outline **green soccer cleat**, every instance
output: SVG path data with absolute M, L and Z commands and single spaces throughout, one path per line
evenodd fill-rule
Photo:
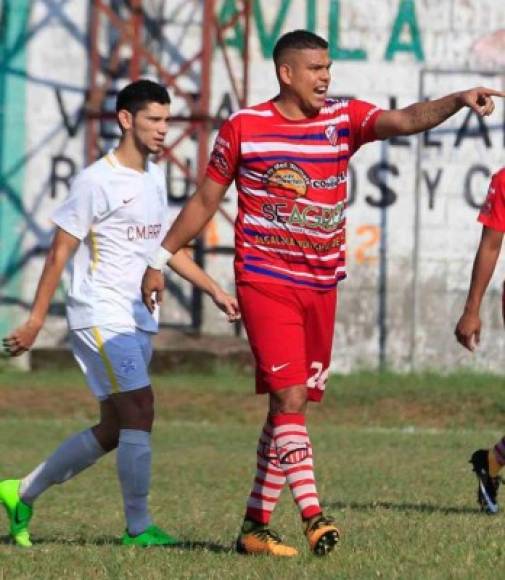
M 138 546 L 142 547 L 159 546 L 172 546 L 177 544 L 180 542 L 175 538 L 166 533 L 155 525 L 151 525 L 142 533 L 132 537 L 127 531 L 121 539 L 121 544 L 128 546 Z
M 10 523 L 9 532 L 11 537 L 17 545 L 24 547 L 28 547 L 32 546 L 28 530 L 28 526 L 33 513 L 33 508 L 22 501 L 19 494 L 20 480 L 4 480 L 0 482 L 0 501 L 4 506 Z

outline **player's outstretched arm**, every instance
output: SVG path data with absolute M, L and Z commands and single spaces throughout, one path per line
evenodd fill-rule
M 385 111 L 380 114 L 375 125 L 376 134 L 381 139 L 386 139 L 395 136 L 410 135 L 434 128 L 464 107 L 469 107 L 481 116 L 489 116 L 495 108 L 493 97 L 505 97 L 505 92 L 483 87 L 477 87 L 472 89 L 448 95 L 436 100 L 417 103 L 402 109 Z
M 211 278 L 204 270 L 200 268 L 188 254 L 186 250 L 182 249 L 174 255 L 169 264 L 171 269 L 210 296 L 214 302 L 227 316 L 229 322 L 233 322 L 240 319 L 240 314 L 237 299 L 223 290 L 216 281 Z
M 175 253 L 185 246 L 198 235 L 216 212 L 228 186 L 220 184 L 207 176 L 185 205 L 167 233 L 159 249 L 147 258 L 149 266 L 144 274 L 141 287 L 144 303 L 151 313 L 157 304 L 161 301 L 164 284 L 164 279 L 161 271 L 164 265 L 169 264 Z
M 470 351 L 474 351 L 480 340 L 481 325 L 480 314 L 480 309 L 483 297 L 493 274 L 501 248 L 503 236 L 502 232 L 484 226 L 480 244 L 474 261 L 470 286 L 464 310 L 455 328 L 455 335 L 458 342 Z
M 80 242 L 78 239 L 57 227 L 53 241 L 46 259 L 43 271 L 37 288 L 35 297 L 28 320 L 9 335 L 3 339 L 3 349 L 10 356 L 18 356 L 31 348 L 46 318 L 50 303 L 60 281 L 64 267 L 75 251 Z

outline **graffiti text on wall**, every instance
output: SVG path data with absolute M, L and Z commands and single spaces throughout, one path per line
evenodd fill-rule
M 384 49 L 384 59 L 391 62 L 397 53 L 411 53 L 417 61 L 421 62 L 425 60 L 420 31 L 415 9 L 415 0 L 399 0 L 395 17 L 392 23 L 389 39 Z M 253 17 L 262 54 L 264 58 L 270 58 L 272 54 L 274 45 L 278 37 L 287 30 L 285 24 L 291 10 L 299 9 L 300 0 L 281 0 L 278 10 L 269 30 L 264 14 L 264 8 L 262 0 L 253 0 Z M 341 0 L 329 0 L 327 7 L 328 12 L 327 17 L 328 27 L 327 31 L 318 31 L 327 37 L 329 42 L 329 56 L 334 60 L 350 60 L 359 61 L 367 59 L 367 51 L 363 48 L 349 48 L 341 45 L 341 31 L 345 26 L 349 27 L 349 23 L 341 23 Z M 305 28 L 316 33 L 317 9 L 321 3 L 315 0 L 305 0 Z M 232 28 L 226 39 L 228 45 L 242 52 L 244 45 L 244 31 L 238 22 Z M 238 11 L 236 0 L 224 0 L 218 17 L 222 23 L 230 22 Z
M 390 148 L 388 157 L 393 159 L 382 159 L 368 166 L 365 172 L 366 182 L 360 183 L 357 168 L 351 164 L 349 168 L 350 176 L 350 185 L 348 193 L 348 205 L 352 207 L 358 200 L 358 195 L 363 195 L 364 202 L 371 207 L 382 208 L 393 206 L 396 202 L 399 194 L 395 187 L 395 181 L 402 177 L 402 171 L 412 173 L 413 167 L 402 168 L 394 160 L 394 149 L 411 148 L 414 157 L 415 138 L 401 138 L 389 139 Z M 455 129 L 441 131 L 442 135 L 428 131 L 423 134 L 423 149 L 442 152 L 444 148 L 459 149 L 469 142 L 478 144 L 486 149 L 505 148 L 505 122 L 499 127 L 489 127 L 489 122 L 469 109 Z M 463 200 L 470 208 L 479 208 L 487 189 L 485 183 L 492 173 L 492 169 L 481 162 L 468 164 L 461 172 L 462 178 L 460 189 Z M 67 195 L 71 180 L 81 164 L 65 154 L 58 154 L 51 159 L 50 193 L 53 198 Z M 421 180 L 425 193 L 427 208 L 433 211 L 436 207 L 437 194 L 446 189 L 444 185 L 444 168 L 431 163 L 429 168 L 421 168 Z M 170 201 L 177 204 L 183 204 L 192 192 L 192 184 L 188 177 L 174 171 L 173 167 L 168 163 L 166 175 Z M 61 95 L 57 92 L 56 96 L 61 117 L 69 137 L 73 139 L 85 118 L 79 113 L 75 120 L 70 120 Z M 226 117 L 230 112 L 230 96 L 226 93 L 217 108 L 215 117 Z M 104 122 L 99 135 L 109 143 L 116 137 L 111 129 L 111 120 Z M 397 108 L 397 98 L 391 95 L 388 106 L 391 110 Z M 189 169 L 193 166 L 193 159 L 187 156 L 184 161 Z

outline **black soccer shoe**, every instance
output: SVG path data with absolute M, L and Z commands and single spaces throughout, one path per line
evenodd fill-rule
M 476 475 L 478 482 L 477 500 L 480 506 L 482 511 L 490 515 L 498 514 L 499 508 L 497 498 L 498 491 L 501 481 L 501 477 L 491 477 L 489 473 L 488 450 L 484 449 L 479 449 L 473 453 L 469 461 L 472 465 L 472 468 Z

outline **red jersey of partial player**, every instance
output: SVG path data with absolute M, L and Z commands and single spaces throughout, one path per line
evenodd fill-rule
M 332 289 L 345 275 L 345 214 L 348 164 L 351 156 L 362 144 L 377 139 L 374 127 L 380 109 L 366 102 L 355 100 L 328 100 L 316 117 L 295 121 L 284 118 L 271 101 L 236 112 L 223 124 L 216 139 L 206 174 L 216 182 L 227 186 L 235 179 L 238 195 L 238 213 L 235 225 L 235 259 L 236 281 L 261 281 L 319 290 Z
M 490 228 L 498 231 L 505 232 L 505 167 L 493 175 L 489 188 L 486 199 L 482 207 L 478 217 L 478 221 Z

